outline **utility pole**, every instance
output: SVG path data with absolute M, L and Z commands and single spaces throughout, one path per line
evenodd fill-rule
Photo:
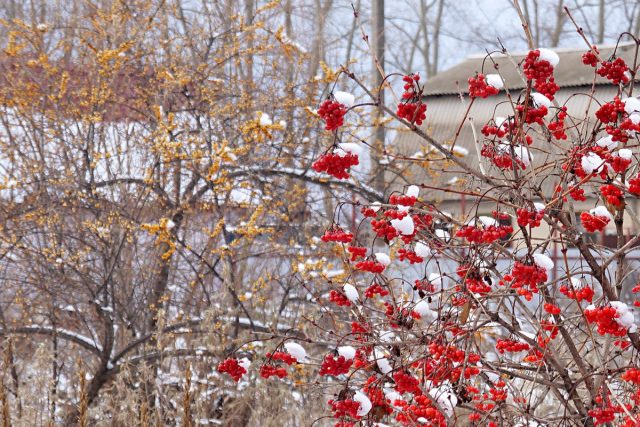
M 384 116 L 384 92 L 382 86 L 384 79 L 385 53 L 385 45 L 384 22 L 385 18 L 384 5 L 384 0 L 372 0 L 373 52 L 374 50 L 373 64 L 374 80 L 374 90 L 378 91 L 378 107 L 374 117 L 375 128 L 373 149 L 371 152 L 371 162 L 372 166 L 375 170 L 374 186 L 377 190 L 382 192 L 385 186 L 384 169 L 380 162 L 384 158 L 385 148 L 385 129 L 381 122 Z

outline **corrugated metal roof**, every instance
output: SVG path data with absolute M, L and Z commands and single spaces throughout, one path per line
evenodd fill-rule
M 427 97 L 428 110 L 425 125 L 421 127 L 436 140 L 447 146 L 453 142 L 457 130 L 464 116 L 468 104 L 463 104 L 458 96 Z M 469 177 L 455 165 L 444 165 L 431 162 L 427 168 L 415 164 L 400 174 L 393 177 L 389 175 L 390 185 L 395 188 L 412 183 L 422 183 L 430 186 L 460 189 L 458 185 L 446 185 L 448 181 L 455 177 L 463 181 Z M 532 169 L 537 176 L 531 181 L 532 185 L 539 185 L 546 196 L 550 196 L 559 181 L 559 177 L 551 174 L 546 170 L 537 170 L 541 165 L 553 160 L 549 142 L 545 140 L 541 132 L 533 135 L 534 141 L 531 150 L 533 157 Z M 481 145 L 483 136 L 480 131 L 483 125 L 494 117 L 506 117 L 513 114 L 511 107 L 503 95 L 483 99 L 476 99 L 470 113 L 473 118 L 478 138 Z M 593 125 L 595 110 L 599 107 L 596 102 L 589 102 L 588 90 L 581 91 L 585 94 L 576 96 L 576 88 L 563 88 L 555 95 L 559 105 L 566 104 L 569 115 L 579 118 L 585 117 L 585 111 L 591 119 L 589 126 Z M 428 143 L 410 131 L 399 131 L 392 148 L 401 155 L 412 156 L 417 152 L 429 150 Z M 465 148 L 470 153 L 463 159 L 466 164 L 477 170 L 479 161 L 470 124 L 464 123 L 455 146 Z M 598 87 L 595 95 L 596 99 L 609 101 L 617 94 L 616 87 L 612 85 Z M 442 191 L 431 191 L 428 198 L 434 201 L 459 199 L 459 195 Z M 500 172 L 485 161 L 485 166 L 491 174 L 498 177 Z M 558 173 L 559 167 L 552 172 Z
M 468 79 L 478 72 L 489 74 L 497 72 L 494 66 L 494 61 L 510 90 L 526 88 L 526 83 L 522 78 L 514 63 L 519 65 L 524 59 L 528 52 L 519 52 L 509 56 L 502 54 L 491 54 L 491 59 L 480 56 L 472 56 L 451 68 L 438 74 L 425 82 L 425 96 L 442 95 L 451 95 L 468 92 Z M 563 87 L 589 85 L 593 84 L 595 73 L 593 67 L 583 65 L 581 58 L 587 48 L 582 49 L 555 49 L 561 60 L 554 71 L 554 77 L 558 86 Z M 619 44 L 616 56 L 624 59 L 629 66 L 633 64 L 635 52 L 635 43 Z M 603 46 L 599 48 L 601 59 L 609 58 L 614 52 L 614 46 Z M 597 75 L 596 84 L 607 84 L 609 81 Z

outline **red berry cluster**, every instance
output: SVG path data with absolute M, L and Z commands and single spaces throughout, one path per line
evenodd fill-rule
M 346 153 L 345 155 L 341 155 L 333 153 L 327 153 L 323 155 L 313 163 L 312 167 L 317 173 L 325 172 L 339 179 L 348 179 L 349 177 L 348 169 L 359 164 L 359 159 L 357 155 L 350 153 Z
M 338 401 L 332 399 L 328 402 L 335 418 L 348 417 L 346 416 L 356 419 L 360 418 L 357 414 L 360 407 L 360 403 L 356 401 L 350 399 L 336 400 Z
M 325 356 L 319 372 L 320 376 L 329 375 L 336 376 L 348 373 L 350 368 L 353 364 L 353 359 L 345 359 L 345 357 L 341 355 L 337 357 L 333 355 L 329 354 Z
M 496 349 L 499 353 L 504 354 L 505 352 L 514 353 L 523 351 L 527 351 L 531 348 L 529 344 L 513 340 L 503 339 L 498 339 L 496 343 Z
M 493 225 L 482 228 L 466 225 L 457 231 L 456 236 L 464 238 L 470 243 L 484 243 L 489 244 L 499 239 L 507 238 L 513 231 L 513 228 L 508 225 L 501 225 L 497 227 Z
M 559 89 L 558 85 L 554 82 L 553 76 L 554 67 L 546 60 L 540 60 L 540 50 L 534 50 L 529 52 L 523 64 L 523 69 L 525 76 L 528 80 L 534 80 L 534 88 L 551 100 L 553 100 L 555 94 Z
M 245 368 L 239 364 L 238 360 L 234 358 L 227 358 L 218 365 L 217 371 L 221 373 L 226 373 L 231 376 L 234 381 L 238 382 L 243 375 L 247 372 Z
M 553 315 L 558 315 L 562 312 L 561 311 L 560 307 L 550 303 L 544 303 L 543 307 L 546 312 Z
M 412 251 L 404 249 L 399 249 L 398 254 L 400 261 L 404 261 L 407 260 L 412 264 L 420 263 L 424 261 L 424 259 L 416 254 L 414 251 Z
M 637 385 L 640 385 L 640 369 L 636 368 L 630 368 L 625 371 L 625 372 L 621 377 L 624 381 L 633 383 Z
M 533 228 L 539 227 L 544 216 L 544 210 L 539 211 L 537 210 L 531 211 L 527 209 L 523 208 L 516 209 L 517 217 L 517 222 L 519 226 L 524 227 L 529 225 Z
M 330 290 L 329 300 L 334 303 L 338 306 L 343 306 L 347 307 L 351 306 L 351 303 L 348 299 L 343 293 L 336 290 Z
M 326 230 L 324 234 L 321 238 L 322 242 L 332 242 L 347 243 L 351 243 L 353 239 L 353 234 L 349 232 L 345 232 L 342 228 L 338 227 L 333 227 L 330 229 Z
M 606 123 L 616 123 L 620 115 L 624 114 L 625 110 L 625 106 L 618 96 L 616 96 L 613 101 L 604 104 L 596 111 L 595 115 L 601 122 Z
M 494 87 L 487 84 L 485 75 L 480 73 L 481 74 L 476 74 L 476 77 L 472 77 L 468 79 L 469 87 L 469 94 L 471 98 L 475 98 L 479 97 L 484 98 L 495 95 L 499 93 L 499 89 Z
M 612 205 L 618 207 L 622 207 L 624 203 L 624 196 L 623 191 L 614 185 L 610 184 L 607 184 L 600 187 L 600 191 L 605 200 Z
M 384 219 L 379 220 L 372 220 L 371 223 L 373 230 L 377 236 L 385 238 L 389 241 L 393 240 L 393 239 L 399 235 L 398 230 L 392 226 L 390 222 Z
M 376 294 L 381 295 L 379 296 L 383 297 L 389 294 L 389 291 L 380 285 L 376 283 L 375 283 L 371 285 L 366 289 L 364 294 L 366 298 L 374 298 Z
M 392 194 L 389 199 L 389 203 L 392 204 L 404 206 L 412 206 L 416 203 L 417 199 L 415 196 L 401 195 Z
M 546 96 L 549 100 L 553 101 L 555 93 L 557 93 L 560 88 L 558 84 L 555 81 L 554 77 L 552 76 L 545 82 L 537 82 L 534 86 L 535 90 L 540 93 Z
M 421 395 L 414 398 L 413 402 L 410 404 L 404 401 L 397 401 L 393 404 L 401 409 L 395 419 L 402 425 L 412 426 L 419 425 L 438 427 L 447 427 L 447 419 L 434 405 L 433 401 L 427 396 Z
M 546 282 L 548 277 L 547 276 L 546 270 L 534 264 L 529 265 L 516 261 L 510 275 L 506 275 L 504 278 L 505 281 L 512 282 L 512 288 L 517 289 L 519 293 L 526 296 L 530 295 L 526 288 L 528 287 L 531 292 L 538 293 L 537 284 Z
M 566 285 L 562 285 L 558 290 L 568 298 L 576 300 L 577 302 L 586 301 L 591 302 L 594 295 L 593 289 L 588 286 L 585 286 L 577 290 L 573 290 L 569 289 Z
M 632 161 L 631 159 L 626 159 L 621 157 L 617 155 L 612 155 L 609 159 L 609 163 L 614 171 L 617 173 L 622 173 L 631 165 Z
M 544 117 L 548 114 L 548 109 L 545 105 L 541 105 L 536 108 L 529 107 L 526 111 L 526 115 L 524 118 L 524 122 L 528 124 L 538 123 L 540 125 L 544 125 Z M 520 113 L 520 116 L 524 115 L 525 107 L 522 103 L 516 106 L 516 110 Z
M 332 131 L 337 129 L 344 124 L 344 117 L 347 111 L 347 107 L 339 102 L 328 99 L 323 102 L 318 110 L 318 115 L 325 120 L 326 124 L 325 126 L 325 130 Z
M 297 363 L 297 359 L 289 354 L 284 352 L 276 351 L 278 352 L 270 353 L 266 353 L 267 360 L 268 359 L 270 359 L 274 361 L 281 361 L 286 364 L 289 365 L 294 364 L 292 363 Z
M 364 271 L 376 274 L 380 274 L 384 271 L 386 267 L 382 264 L 378 262 L 371 260 L 364 260 L 366 261 L 361 261 L 356 264 L 355 268 L 361 271 Z
M 625 62 L 622 58 L 616 58 L 614 61 L 610 60 L 601 62 L 601 67 L 597 70 L 597 74 L 610 80 L 615 84 L 619 84 L 621 83 L 625 84 L 629 82 L 629 78 L 626 74 L 628 67 Z
M 583 64 L 588 65 L 595 68 L 598 64 L 598 58 L 597 54 L 599 54 L 599 52 L 596 46 L 592 46 L 592 50 L 590 50 L 586 52 L 582 55 L 582 60 Z
M 350 261 L 356 261 L 357 259 L 366 257 L 367 252 L 367 248 L 365 247 L 360 247 L 350 246 L 346 249 L 351 255 Z
M 268 379 L 272 376 L 276 376 L 282 379 L 287 376 L 286 368 L 267 364 L 261 366 L 260 371 L 260 375 L 264 378 Z
M 375 218 L 377 215 L 377 211 L 372 208 L 366 207 L 366 206 L 361 209 L 361 213 L 362 213 L 364 217 L 373 218 Z
M 507 133 L 508 128 L 507 130 L 504 126 L 497 127 L 499 126 L 491 125 L 484 125 L 481 130 L 482 134 L 487 137 L 494 135 L 498 137 L 499 138 L 503 138 Z
M 489 293 L 491 290 L 491 286 L 486 282 L 480 278 L 471 276 L 465 278 L 464 282 L 466 287 L 469 292 L 478 294 L 483 295 Z
M 588 415 L 594 419 L 594 424 L 595 426 L 607 424 L 614 421 L 617 413 L 623 412 L 623 408 L 618 405 L 612 405 L 605 408 L 598 408 L 592 409 L 588 411 Z
M 403 118 L 409 122 L 421 125 L 426 118 L 427 105 L 420 101 L 415 102 L 410 102 L 402 103 L 398 104 L 396 113 L 398 117 Z
M 414 73 L 416 74 L 404 75 L 402 80 L 405 84 L 403 86 L 404 91 L 402 95 L 402 100 L 414 100 L 421 97 L 420 90 L 418 83 L 420 79 L 420 75 L 418 73 Z
M 393 378 L 395 383 L 395 390 L 401 394 L 406 392 L 413 394 L 417 396 L 422 394 L 419 384 L 420 384 L 419 380 L 414 377 L 410 374 L 406 372 L 402 371 L 397 371 L 393 374 Z
M 612 141 L 618 141 L 623 143 L 623 144 L 627 142 L 629 138 L 629 134 L 627 132 L 623 127 L 632 128 L 636 129 L 634 124 L 629 120 L 625 120 L 618 126 L 607 125 L 604 130 L 612 137 Z
M 619 317 L 617 310 L 613 307 L 609 306 L 585 309 L 584 314 L 588 322 L 597 324 L 597 330 L 600 335 L 610 334 L 614 336 L 625 336 L 627 332 L 627 328 L 619 324 L 615 319 Z
M 576 201 L 586 201 L 586 197 L 585 194 L 584 189 L 583 189 L 579 187 L 573 187 L 569 194 L 572 199 Z
M 404 86 L 403 85 L 404 91 L 402 95 L 402 102 L 398 104 L 397 111 L 398 116 L 405 119 L 411 123 L 421 125 L 426 118 L 427 105 L 422 102 L 422 90 L 418 83 L 421 77 L 417 74 L 407 75 L 403 76 Z
M 636 177 L 632 178 L 628 181 L 629 185 L 628 191 L 633 194 L 636 195 L 640 196 L 640 175 L 639 173 Z
M 582 223 L 586 230 L 590 232 L 602 231 L 610 221 L 610 218 L 605 216 L 593 215 L 588 212 L 583 212 L 580 217 Z
M 509 170 L 513 168 L 513 160 L 510 154 L 503 152 L 499 153 L 493 146 L 487 144 L 483 144 L 481 151 L 481 155 L 486 158 L 490 160 L 495 166 L 501 169 L 507 169 Z M 522 161 L 516 158 L 516 162 L 520 168 L 525 169 L 526 167 Z
M 567 140 L 566 130 L 564 126 L 564 121 L 567 115 L 567 107 L 562 107 L 561 111 L 557 115 L 557 120 L 551 122 L 548 126 L 549 131 L 553 134 L 554 138 L 561 140 Z

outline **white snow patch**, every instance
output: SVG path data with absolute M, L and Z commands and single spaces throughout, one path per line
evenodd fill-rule
M 238 364 L 246 370 L 248 371 L 251 364 L 251 361 L 246 357 L 244 357 L 238 361 Z
M 377 349 L 374 349 L 374 357 L 376 361 L 376 363 L 378 367 L 383 374 L 387 374 L 392 371 L 392 368 L 389 362 L 389 361 L 382 352 Z
M 630 333 L 636 332 L 637 328 L 635 324 L 635 317 L 633 312 L 625 303 L 618 301 L 611 301 L 610 304 L 616 311 L 619 314 L 615 321 L 625 328 L 629 330 Z
M 406 215 L 403 219 L 393 219 L 390 221 L 392 226 L 400 233 L 403 235 L 411 235 L 415 232 L 415 227 L 413 219 L 410 215 Z
M 378 262 L 383 265 L 386 266 L 388 266 L 389 265 L 391 261 L 389 255 L 385 253 L 379 252 L 374 254 L 377 261 Z
M 357 414 L 358 416 L 362 417 L 368 414 L 372 407 L 372 403 L 365 393 L 364 395 L 361 391 L 356 391 L 353 400 L 359 402 L 360 404 Z
M 432 253 L 430 248 L 428 246 L 421 242 L 417 242 L 414 249 L 415 253 L 420 257 L 425 258 L 430 257 Z
M 581 165 L 586 174 L 598 173 L 601 171 L 604 165 L 604 161 L 597 153 L 589 152 L 581 158 Z
M 410 197 L 418 197 L 420 190 L 420 188 L 416 185 L 411 185 L 407 188 L 406 193 L 406 195 Z
M 357 302 L 359 298 L 359 295 L 357 290 L 353 285 L 349 284 L 345 284 L 343 288 L 343 289 L 348 300 L 353 303 Z
M 536 92 L 531 94 L 531 97 L 534 104 L 537 108 L 544 106 L 547 108 L 550 108 L 552 104 L 550 100 L 545 95 Z
M 554 267 L 554 263 L 548 255 L 537 253 L 539 254 L 533 254 L 534 261 L 536 265 L 546 270 L 547 271 L 552 270 Z
M 513 147 L 513 148 L 515 156 L 519 158 L 523 163 L 526 167 L 530 165 L 532 160 L 533 160 L 533 156 L 526 147 L 519 145 L 517 145 Z
M 497 89 L 502 89 L 504 86 L 502 78 L 497 74 L 490 74 L 486 75 L 486 81 L 488 85 L 493 87 Z
M 341 143 L 339 144 L 338 145 L 339 149 L 343 150 L 345 153 L 349 153 L 361 157 L 363 152 L 363 149 L 361 145 L 356 143 Z
M 632 155 L 633 156 L 632 150 L 624 148 L 625 149 L 620 149 L 617 153 L 618 156 L 623 159 L 628 160 L 632 159 Z
M 499 223 L 495 218 L 487 216 L 481 216 L 477 219 L 482 223 L 483 226 L 488 227 L 493 226 L 498 227 Z
M 270 117 L 267 113 L 260 112 L 259 115 L 259 122 L 260 126 L 266 127 L 267 126 L 271 126 L 273 123 Z
M 339 355 L 344 357 L 347 360 L 351 360 L 355 358 L 356 354 L 356 350 L 354 347 L 350 346 L 342 346 L 337 349 Z
M 413 310 L 420 315 L 421 319 L 429 321 L 434 321 L 437 316 L 435 312 L 429 307 L 428 302 L 424 300 L 420 300 L 414 307 Z
M 640 100 L 637 98 L 633 97 L 629 97 L 621 100 L 624 104 L 624 109 L 626 113 L 630 115 L 635 112 L 640 112 Z
M 446 385 L 441 386 L 436 388 L 432 388 L 429 393 L 437 402 L 443 411 L 450 417 L 453 415 L 454 409 L 458 403 L 458 399 L 456 395 L 451 390 L 450 386 Z
M 352 94 L 348 92 L 341 91 L 337 91 L 334 93 L 334 97 L 336 101 L 344 105 L 349 108 L 353 106 L 355 101 L 355 96 Z
M 598 146 L 612 150 L 616 148 L 618 144 L 617 141 L 613 141 L 612 136 L 608 135 L 597 140 L 596 143 Z
M 537 49 L 540 53 L 539 59 L 548 61 L 554 68 L 558 65 L 560 59 L 557 53 L 552 50 L 545 48 L 539 48 Z
M 307 356 L 306 350 L 299 344 L 295 342 L 288 342 L 284 344 L 284 346 L 288 353 L 297 360 L 298 363 L 305 363 Z
M 606 207 L 602 206 L 597 206 L 589 211 L 591 215 L 605 217 L 609 219 L 610 220 L 612 220 L 612 216 Z

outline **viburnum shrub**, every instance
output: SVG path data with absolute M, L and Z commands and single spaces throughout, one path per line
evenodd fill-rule
M 579 67 L 594 78 L 598 74 L 610 80 L 608 91 L 601 95 L 601 79 L 588 90 L 566 88 L 561 92 L 554 75 L 562 56 L 546 48 L 531 48 L 520 62 L 513 61 L 527 82 L 523 89 L 502 93 L 502 75 L 478 73 L 468 77 L 467 111 L 447 143 L 432 138 L 424 88 L 417 74 L 390 74 L 380 88 L 369 88 L 366 81 L 344 67 L 335 84 L 351 84 L 370 101 L 352 108 L 361 118 L 381 107 L 386 119 L 412 133 L 426 148 L 412 156 L 402 155 L 391 146 L 381 149 L 369 139 L 365 129 L 340 132 L 346 110 L 331 96 L 318 111 L 333 145 L 314 160 L 313 167 L 322 178 L 339 177 L 361 191 L 358 197 L 340 196 L 328 229 L 319 232 L 313 246 L 336 268 L 311 275 L 301 270 L 299 282 L 321 314 L 307 320 L 314 327 L 298 337 L 273 335 L 275 340 L 298 340 L 300 349 L 290 344 L 283 356 L 269 355 L 260 366 L 263 378 L 278 376 L 295 385 L 305 381 L 319 395 L 334 426 L 433 426 L 466 425 L 482 426 L 601 425 L 640 425 L 640 344 L 634 310 L 640 302 L 632 299 L 629 284 L 638 265 L 637 200 L 640 195 L 640 180 L 638 160 L 640 104 L 630 80 L 635 74 L 620 57 L 601 59 L 602 51 L 588 43 L 584 56 L 566 67 Z M 506 117 L 492 117 L 484 123 L 474 123 L 475 99 L 489 97 L 510 107 Z M 456 136 L 463 126 L 473 126 L 475 158 L 465 159 Z M 357 177 L 347 172 L 365 150 L 372 159 Z M 376 184 L 378 176 L 402 173 L 390 188 Z M 565 100 L 586 96 L 591 108 L 573 109 Z M 378 89 L 399 102 L 391 107 L 379 104 Z M 426 176 L 421 169 L 432 164 L 439 170 Z M 602 246 L 605 236 L 615 243 Z M 639 41 L 631 52 L 637 56 Z

